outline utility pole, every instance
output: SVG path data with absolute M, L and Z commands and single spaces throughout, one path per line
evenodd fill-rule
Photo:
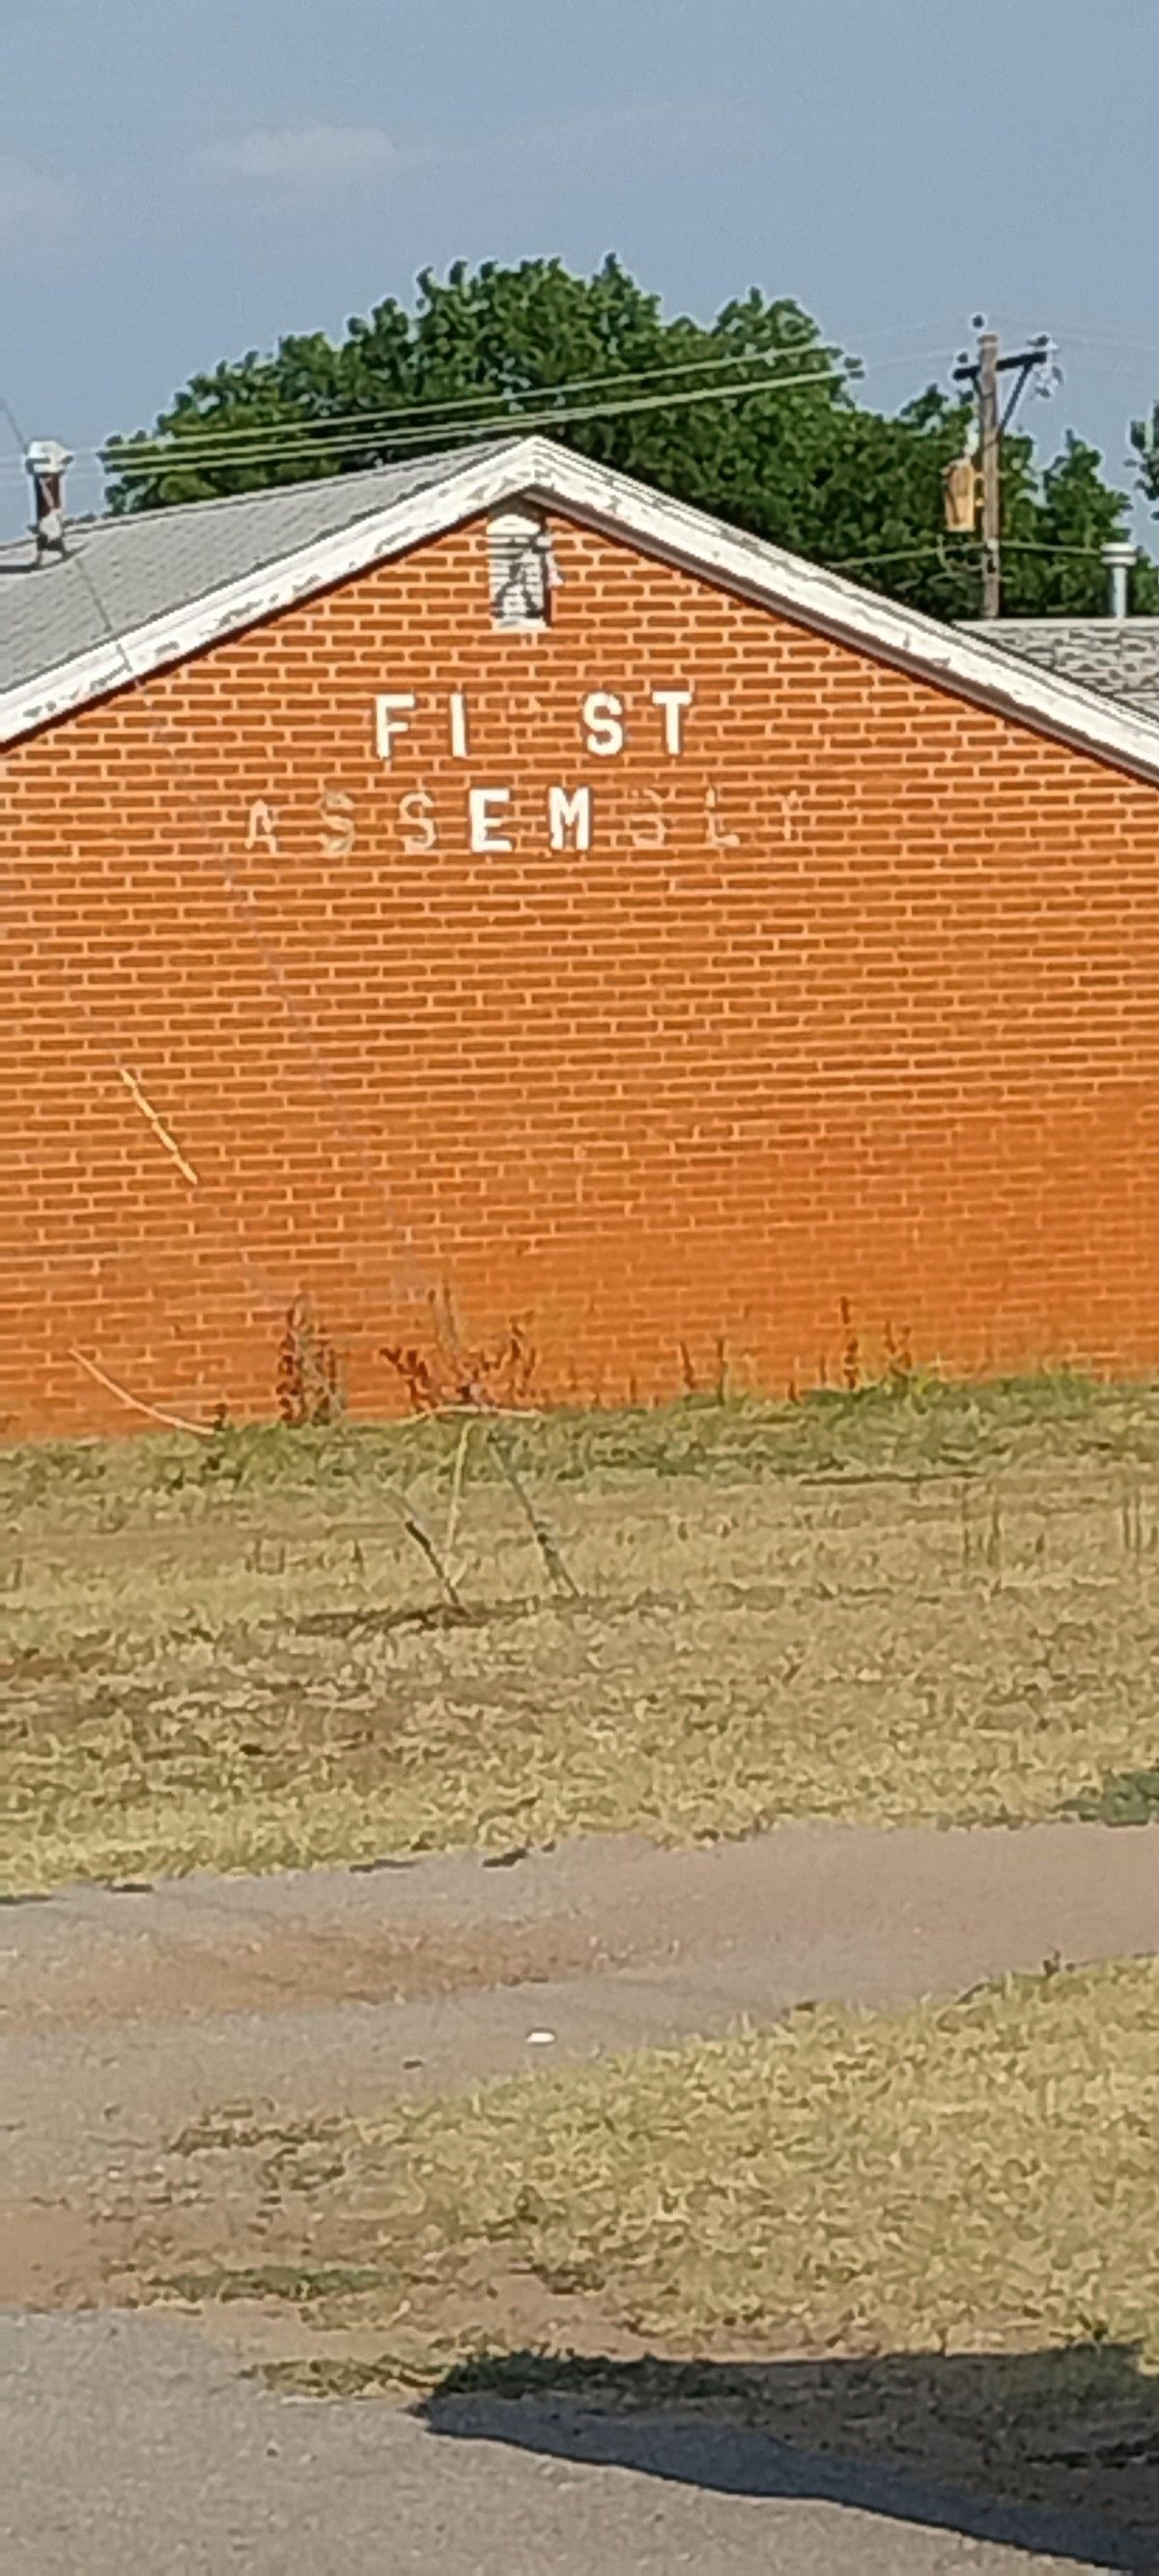
M 990 622 L 1001 614 L 1001 449 L 1003 436 L 1033 370 L 1053 366 L 1053 345 L 1045 333 L 1022 350 L 1002 355 L 998 333 L 985 328 L 983 315 L 973 316 L 974 328 L 979 333 L 976 358 L 963 353 L 953 371 L 954 382 L 973 386 L 977 401 L 982 513 L 982 618 Z M 1004 413 L 999 408 L 1000 377 L 1009 372 L 1015 377 Z M 1051 381 L 1043 381 L 1038 390 L 1048 393 Z
M 979 449 L 982 495 L 982 615 L 985 620 L 997 620 L 1001 611 L 1001 437 L 998 405 L 1000 349 L 998 333 L 984 330 L 978 339 L 977 392 L 979 423 Z

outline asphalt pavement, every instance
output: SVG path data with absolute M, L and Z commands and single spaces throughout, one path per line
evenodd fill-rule
M 718 2576 L 1031 2576 L 1034 2570 L 1154 2566 L 1092 2530 L 899 2484 L 881 2471 L 788 2450 L 766 2437 L 662 2417 L 607 2419 L 572 2408 L 474 2402 L 441 2409 L 438 2428 L 381 2402 L 291 2400 L 239 2379 L 190 2327 L 161 2319 L 96 2317 L 0 2319 L 0 2552 L 12 2576 L 375 2576 Z

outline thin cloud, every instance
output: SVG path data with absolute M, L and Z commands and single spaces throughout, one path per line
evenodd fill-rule
M 210 145 L 199 156 L 201 168 L 218 179 L 299 190 L 371 183 L 425 173 L 469 171 L 512 181 L 553 171 L 677 166 L 684 169 L 729 163 L 758 151 L 765 140 L 762 126 L 744 106 L 707 99 L 695 102 L 641 102 L 470 136 L 440 136 L 396 142 L 381 127 L 332 124 L 279 128 L 256 128 L 240 137 Z
M 209 147 L 201 156 L 203 166 L 218 176 L 300 186 L 344 184 L 390 173 L 406 159 L 382 128 L 321 124 L 295 128 L 256 128 L 238 139 Z

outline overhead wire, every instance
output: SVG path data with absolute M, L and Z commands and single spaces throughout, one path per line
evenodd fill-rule
M 828 383 L 846 384 L 853 380 L 853 363 L 838 359 L 819 369 L 796 364 L 797 351 L 782 349 L 767 355 L 752 351 L 725 359 L 696 359 L 668 368 L 517 391 L 487 392 L 429 405 L 399 405 L 380 412 L 350 411 L 313 422 L 302 420 L 115 439 L 73 451 L 74 461 L 95 460 L 120 477 L 131 471 L 150 476 L 183 464 L 212 469 L 283 457 L 292 462 L 320 455 L 332 457 L 388 442 L 412 447 L 430 441 L 429 415 L 483 404 L 540 403 L 539 413 L 499 408 L 464 422 L 449 420 L 432 423 L 441 440 L 494 437 L 619 415 Z M 714 366 L 747 363 L 769 369 L 739 385 L 700 386 L 678 393 L 627 394 L 609 402 L 582 406 L 561 404 L 557 397 L 602 382 L 632 384 L 663 376 L 705 372 Z M 880 366 L 917 365 L 944 357 L 943 349 L 898 352 L 876 363 Z M 774 362 L 793 371 L 772 375 Z M 411 426 L 421 414 L 425 425 Z
M 750 346 L 740 351 L 702 355 L 647 368 L 624 366 L 604 374 L 523 387 L 479 388 L 474 393 L 406 402 L 386 408 L 378 415 L 360 409 L 330 416 L 334 422 L 380 417 L 388 419 L 472 408 L 483 402 L 540 400 L 549 395 L 563 395 L 629 385 L 748 364 L 769 364 L 824 355 L 854 379 L 860 374 L 860 356 L 841 352 L 833 343 L 801 341 L 795 344 L 785 341 L 770 349 Z M 907 346 L 895 348 L 894 355 L 872 361 L 876 367 L 921 361 L 925 356 L 945 356 L 944 346 L 915 352 Z M 96 453 L 127 442 L 113 438 L 86 452 Z M 867 345 L 875 339 L 896 340 L 895 330 L 868 336 Z
M 446 426 L 445 435 L 456 440 L 495 439 L 506 434 L 522 435 L 539 429 L 560 432 L 574 424 L 659 410 L 675 410 L 706 402 L 740 399 L 751 394 L 779 394 L 823 384 L 843 385 L 848 379 L 831 368 L 777 379 L 765 377 L 742 385 L 714 386 L 677 394 L 663 393 L 625 399 L 614 403 L 554 409 L 530 416 L 522 414 Z M 331 459 L 372 446 L 401 446 L 429 453 L 429 432 L 404 429 L 398 432 L 352 433 L 337 439 L 297 432 L 271 440 L 266 448 L 250 447 L 241 456 L 225 441 L 211 455 L 199 450 L 186 457 L 184 440 L 176 440 L 164 451 L 105 461 L 121 477 L 131 468 L 146 475 L 159 474 L 187 464 L 206 473 L 261 462 L 297 463 L 319 455 Z
M 155 451 L 184 453 L 219 444 L 224 437 L 239 443 L 300 435 L 324 435 L 348 425 L 389 428 L 435 414 L 479 410 L 479 406 L 558 402 L 559 398 L 616 385 L 624 387 L 744 365 L 768 367 L 797 365 L 797 373 L 770 381 L 791 383 L 802 380 L 806 360 L 825 356 L 825 372 L 848 382 L 859 381 L 859 361 L 823 347 L 786 345 L 770 350 L 751 349 L 726 355 L 705 356 L 646 369 L 622 369 L 613 374 L 524 387 L 482 388 L 468 395 L 323 415 L 316 421 L 302 419 L 223 428 L 175 429 L 113 438 L 82 453 L 119 460 L 127 450 L 138 456 Z M 944 349 L 904 350 L 874 363 L 879 367 L 916 364 L 944 356 Z M 523 413 L 501 410 L 487 417 L 500 425 L 524 418 Z M 752 381 L 755 390 L 765 380 L 756 376 Z
M 862 566 L 866 567 L 925 556 L 939 551 L 941 538 L 926 541 L 920 545 L 879 554 L 866 554 L 829 561 L 818 556 L 817 560 L 823 569 L 842 571 Z M 1028 551 L 1057 556 L 1076 557 L 1091 561 L 1102 561 L 1102 551 L 1098 546 L 1086 547 L 1052 543 L 1048 541 L 1015 539 L 1003 536 L 1002 552 Z M 961 559 L 965 561 L 965 548 Z
M 469 394 L 388 405 L 376 410 L 358 408 L 321 416 L 317 426 L 338 428 L 349 423 L 387 424 L 429 415 L 476 410 L 484 404 L 522 403 L 601 390 L 614 385 L 631 385 L 745 365 L 773 364 L 798 354 L 787 347 L 765 351 L 753 349 L 712 357 L 702 357 L 645 369 L 621 369 L 609 374 L 531 386 L 483 387 Z M 150 447 L 180 440 L 182 447 L 213 442 L 219 434 L 208 421 L 202 431 L 176 429 L 112 438 L 90 452 L 109 455 L 126 447 Z M 239 439 L 263 437 L 268 429 L 284 428 L 289 433 L 314 426 L 309 420 L 288 420 L 284 423 L 240 425 L 229 433 Z M 799 353 L 803 358 L 824 353 L 807 347 Z M 838 355 L 829 363 L 840 365 Z
M 701 403 L 739 399 L 751 393 L 769 394 L 846 381 L 833 369 L 779 379 L 761 378 L 745 384 L 699 388 L 679 394 L 662 393 L 626 398 L 614 403 L 553 408 L 532 415 L 520 414 L 446 425 L 444 437 L 458 441 L 483 440 L 545 428 L 561 429 L 577 423 L 660 409 L 673 410 Z M 212 454 L 197 450 L 186 459 L 185 441 L 178 439 L 169 447 L 149 457 L 116 455 L 112 468 L 120 475 L 134 468 L 148 474 L 162 472 L 187 462 L 200 471 L 269 460 L 295 462 L 320 454 L 329 457 L 384 444 L 430 451 L 430 431 L 404 428 L 398 431 L 349 432 L 335 438 L 299 431 L 271 439 L 265 447 L 254 445 L 239 456 L 230 442 L 224 440 Z

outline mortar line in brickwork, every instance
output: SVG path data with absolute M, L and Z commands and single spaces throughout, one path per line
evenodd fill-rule
M 123 1084 L 190 1186 L 200 1191 L 203 1205 L 207 1196 L 212 1211 L 215 1194 L 186 1159 L 124 1060 L 129 1050 L 112 1046 L 101 1032 L 88 1005 L 82 984 L 74 983 L 70 992 L 71 1007 L 79 1010 L 97 1049 Z M 245 1293 L 253 1304 L 266 1304 L 272 1316 L 284 1313 L 287 1298 L 253 1266 L 241 1225 L 221 1210 L 220 1241 L 228 1246 L 231 1236 Z M 9 403 L 0 396 L 0 405 L 18 442 L 22 433 Z M 108 630 L 112 629 L 103 602 L 94 596 L 94 603 Z M 78 1349 L 69 1354 L 92 1373 L 92 1365 Z M 150 1276 L 147 1259 L 142 1265 L 146 1277 Z M 116 1388 L 132 1404 L 137 1400 Z M 157 1412 L 155 1407 L 140 1407 L 147 1411 Z
M 214 828 L 188 764 L 184 763 L 169 737 L 163 716 L 154 708 L 148 687 L 141 688 L 98 584 L 82 555 L 71 558 L 124 672 L 127 683 L 194 814 L 206 850 L 243 919 L 268 980 L 277 991 L 288 1017 L 301 1030 L 316 1079 L 336 1114 L 337 1123 L 352 1146 L 363 1175 L 380 1202 L 392 1240 L 391 1295 L 434 1294 L 434 1284 L 424 1266 L 415 1259 L 407 1227 L 398 1216 L 388 1188 L 347 1111 L 336 1082 L 318 1046 L 315 1029 L 296 1002 L 280 962 L 254 918 L 257 908 L 251 889 L 240 884 L 216 841 Z M 1 403 L 17 442 L 23 436 L 9 404 Z M 403 1262 L 398 1263 L 397 1246 L 402 1242 Z
M 70 987 L 70 1004 L 84 1022 L 94 1051 L 124 1087 L 191 1189 L 197 1189 L 200 1209 L 205 1213 L 221 1247 L 234 1258 L 244 1292 L 252 1307 L 265 1308 L 271 1319 L 282 1319 L 298 1291 L 284 1281 L 276 1285 L 254 1260 L 238 1214 L 225 1202 L 219 1189 L 197 1172 L 171 1135 L 125 1060 L 131 1050 L 119 1042 L 120 1032 L 105 1035 L 90 1007 L 79 981 Z M 73 1344 L 68 1354 L 83 1370 L 134 1410 L 177 1427 L 196 1429 L 137 1396 L 101 1368 L 99 1360 Z M 147 1281 L 152 1276 L 148 1256 L 144 1246 L 139 1248 L 140 1267 Z M 97 602 L 99 613 L 108 621 L 102 603 Z

